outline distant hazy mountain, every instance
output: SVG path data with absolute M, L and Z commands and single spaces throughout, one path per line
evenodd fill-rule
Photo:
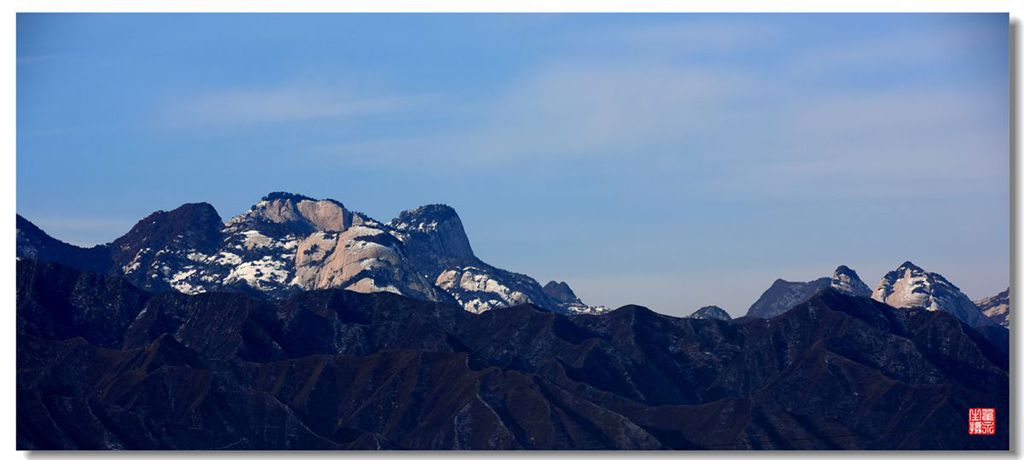
M 993 296 L 984 298 L 975 303 L 984 315 L 1000 325 L 1009 329 L 1010 325 L 1010 297 L 1008 289 Z
M 768 318 L 784 313 L 794 306 L 804 302 L 816 294 L 830 287 L 847 295 L 869 297 L 872 291 L 861 281 L 856 272 L 845 265 L 840 265 L 834 272 L 831 278 L 825 277 L 806 282 L 794 282 L 778 279 L 771 285 L 750 308 L 746 315 L 751 317 Z
M 479 312 L 526 303 L 562 313 L 597 313 L 602 311 L 585 306 L 566 285 L 569 295 L 549 295 L 532 277 L 495 268 L 475 256 L 457 213 L 446 205 L 429 205 L 404 212 L 389 223 L 379 222 L 330 199 L 317 199 L 277 191 L 266 196 L 248 210 L 224 223 L 211 204 L 191 202 L 171 211 L 158 211 L 139 221 L 128 233 L 108 244 L 87 249 L 76 247 L 51 238 L 32 223 L 18 216 L 17 257 L 50 261 L 89 271 L 123 276 L 137 286 L 154 291 L 173 290 L 188 294 L 207 292 L 241 292 L 268 298 L 281 298 L 303 290 L 340 288 L 363 293 L 390 292 L 426 301 L 454 301 L 470 312 Z
M 700 308 L 688 316 L 689 318 L 698 319 L 711 319 L 727 321 L 732 319 L 728 312 L 717 306 L 711 305 Z
M 573 291 L 566 282 L 550 281 L 542 287 L 545 294 L 559 304 L 568 308 L 571 313 L 578 314 L 603 314 L 608 312 L 607 308 L 603 306 L 594 306 L 586 305 Z
M 911 262 L 907 261 L 885 275 L 878 284 L 871 297 L 875 300 L 899 308 L 922 308 L 932 311 L 945 311 L 967 324 L 977 328 L 995 325 L 996 323 L 985 316 L 973 302 L 954 285 L 939 274 L 925 271 Z

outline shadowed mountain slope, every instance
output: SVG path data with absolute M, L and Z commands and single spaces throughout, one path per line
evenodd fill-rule
M 625 306 L 604 315 L 565 316 L 527 305 L 472 314 L 453 304 L 428 302 L 386 293 L 362 294 L 344 290 L 307 291 L 277 302 L 228 293 L 189 295 L 171 292 L 150 294 L 121 281 L 52 264 L 23 261 L 18 263 L 17 442 L 20 449 L 881 449 L 1008 449 L 1008 358 L 999 348 L 945 312 L 901 309 L 827 289 L 779 316 L 740 323 L 668 317 L 639 306 Z M 998 435 L 982 438 L 965 434 L 968 407 L 997 407 Z

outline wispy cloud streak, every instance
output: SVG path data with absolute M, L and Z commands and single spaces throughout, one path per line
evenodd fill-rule
M 365 94 L 346 88 L 330 88 L 294 84 L 282 86 L 259 88 L 232 88 L 188 96 L 169 102 L 162 110 L 162 119 L 167 125 L 180 127 L 199 126 L 222 126 L 233 127 L 298 122 L 327 119 L 353 119 L 361 117 L 371 117 L 404 112 L 423 105 L 431 100 L 432 96 L 420 95 L 381 95 Z

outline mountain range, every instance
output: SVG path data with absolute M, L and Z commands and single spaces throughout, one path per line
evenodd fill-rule
M 883 276 L 874 290 L 869 289 L 855 271 L 844 265 L 838 267 L 831 277 L 824 277 L 808 282 L 795 282 L 777 279 L 748 310 L 747 317 L 768 318 L 776 316 L 805 301 L 814 295 L 826 289 L 832 289 L 852 296 L 868 297 L 896 308 L 921 308 L 932 311 L 944 311 L 976 329 L 999 335 L 1003 333 L 993 328 L 1009 329 L 1009 290 L 975 303 L 955 286 L 940 274 L 927 271 L 908 261 Z
M 829 287 L 768 320 L 748 316 L 733 320 L 670 317 L 629 304 L 602 315 L 566 315 L 528 304 L 473 313 L 451 300 L 436 302 L 386 292 L 362 293 L 336 288 L 298 291 L 286 298 L 235 292 L 182 293 L 174 289 L 144 290 L 123 275 L 86 271 L 47 261 L 21 260 L 17 263 L 17 449 L 142 449 L 146 450 L 249 449 L 883 449 L 1008 450 L 1010 432 L 1008 354 L 972 328 L 942 309 L 898 308 Z M 993 436 L 968 436 L 967 409 L 973 407 L 995 408 L 997 430 Z M 38 250 L 61 251 L 63 247 L 51 245 Z
M 776 316 L 805 301 L 814 295 L 827 288 L 832 288 L 850 295 L 867 297 L 871 295 L 871 291 L 860 279 L 855 271 L 843 265 L 838 267 L 830 278 L 824 277 L 808 282 L 793 282 L 777 279 L 748 310 L 747 316 L 765 318 Z
M 906 262 L 884 276 L 873 291 L 846 265 L 810 283 L 777 280 L 752 306 L 746 316 L 734 319 L 718 306 L 704 306 L 686 318 L 673 318 L 633 304 L 612 310 L 585 304 L 565 281 L 546 282 L 489 265 L 475 256 L 460 218 L 450 206 L 433 204 L 406 211 L 385 224 L 336 202 L 276 191 L 225 223 L 211 204 L 191 203 L 147 216 L 111 243 L 83 249 L 57 240 L 17 215 L 17 446 L 22 449 L 1009 449 L 1009 291 L 974 303 L 946 278 Z M 970 407 L 997 408 L 997 436 L 966 436 L 966 411 Z
M 17 258 L 51 261 L 90 272 L 119 276 L 144 289 L 156 292 L 172 290 L 191 295 L 206 292 L 237 292 L 268 299 L 283 299 L 299 291 L 338 288 L 364 293 L 389 292 L 421 300 L 454 302 L 475 313 L 527 303 L 558 313 L 603 313 L 603 308 L 586 306 L 565 283 L 552 282 L 543 287 L 531 277 L 497 268 L 476 258 L 457 212 L 449 206 L 436 204 L 405 211 L 388 223 L 379 222 L 332 199 L 318 199 L 277 191 L 262 198 L 251 209 L 224 222 L 211 204 L 189 203 L 170 211 L 157 211 L 139 221 L 127 233 L 110 243 L 83 249 L 54 239 L 22 216 L 17 216 Z
M 266 299 L 283 299 L 301 291 L 336 288 L 366 293 L 389 292 L 421 300 L 458 303 L 465 310 L 476 313 L 528 303 L 550 311 L 569 314 L 600 314 L 609 311 L 604 307 L 586 305 L 565 282 L 551 281 L 543 286 L 529 276 L 500 269 L 481 261 L 475 254 L 456 210 L 437 203 L 402 212 L 387 224 L 371 218 L 332 199 L 316 199 L 292 193 L 276 192 L 264 196 L 249 210 L 224 222 L 213 206 L 206 203 L 188 203 L 170 211 L 157 211 L 139 221 L 124 235 L 107 244 L 84 249 L 54 239 L 22 216 L 17 216 L 17 258 L 50 261 L 86 271 L 123 277 L 138 287 L 154 292 L 173 291 L 189 294 L 208 292 L 236 292 Z M 872 291 L 849 266 L 841 265 L 829 276 L 804 283 L 778 279 L 748 308 L 748 317 L 767 318 L 777 316 L 828 288 L 853 296 L 869 297 L 897 308 L 921 308 L 945 311 L 982 332 L 996 326 L 1009 327 L 1009 290 L 976 304 L 940 274 L 928 272 L 908 261 L 886 274 Z M 723 311 L 708 310 L 696 315 L 725 320 L 729 315 Z

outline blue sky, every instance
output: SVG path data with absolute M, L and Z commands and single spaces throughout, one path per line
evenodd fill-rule
M 495 15 L 19 14 L 17 22 L 17 210 L 55 237 L 85 246 L 110 241 L 150 212 L 194 201 L 210 201 L 227 220 L 273 190 L 337 199 L 382 221 L 423 203 L 443 202 L 458 209 L 477 254 L 491 264 L 546 280 L 566 280 L 587 303 L 615 306 L 633 302 L 675 315 L 712 303 L 740 315 L 775 278 L 805 280 L 827 275 L 839 264 L 851 265 L 872 288 L 884 272 L 908 260 L 945 275 L 973 298 L 997 293 L 1009 283 L 1009 157 L 1008 16 L 1001 14 L 733 14 Z

